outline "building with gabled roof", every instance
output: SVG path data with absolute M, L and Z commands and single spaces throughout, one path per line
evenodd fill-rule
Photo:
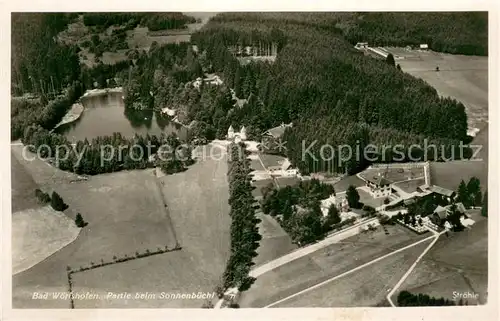
M 265 132 L 264 131 L 264 135 L 269 136 L 273 138 L 277 139 L 282 137 L 286 129 L 286 128 L 290 128 L 293 126 L 292 123 L 287 124 L 281 123 L 280 125 L 273 128 L 269 129 Z
M 244 141 L 247 139 L 246 130 L 245 126 L 242 126 L 239 132 L 236 132 L 231 124 L 230 127 L 228 129 L 227 136 L 227 140 L 229 140 L 237 142 Z

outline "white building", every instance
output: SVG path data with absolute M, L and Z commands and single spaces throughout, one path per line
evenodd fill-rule
M 236 142 L 244 141 L 247 139 L 246 130 L 246 129 L 243 125 L 241 128 L 239 132 L 236 132 L 232 126 L 232 125 L 228 128 L 227 139 Z
M 429 49 L 428 44 L 420 44 L 419 48 L 422 50 L 428 50 Z
M 376 176 L 372 177 L 368 176 L 365 181 L 367 186 L 369 190 L 370 195 L 374 198 L 376 198 L 387 197 L 391 195 L 392 191 L 391 184 L 393 183 L 387 179 L 379 172 Z
M 335 205 L 337 208 L 339 212 L 342 219 L 349 218 L 349 216 L 342 215 L 342 213 L 346 213 L 349 212 L 349 205 L 346 197 L 345 194 L 338 196 L 337 196 L 333 194 L 328 198 L 323 200 L 321 200 L 321 209 L 323 216 L 327 217 L 330 206 Z
M 285 159 L 281 167 L 281 170 L 282 176 L 289 177 L 293 177 L 298 175 L 298 169 L 294 168 L 292 168 L 292 165 L 288 159 Z

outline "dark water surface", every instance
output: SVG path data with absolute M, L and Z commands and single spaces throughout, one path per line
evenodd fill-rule
M 55 131 L 66 136 L 69 140 L 74 141 L 86 139 L 90 140 L 95 137 L 102 136 L 111 135 L 115 132 L 119 132 L 126 137 L 133 137 L 136 133 L 145 136 L 147 133 L 159 136 L 162 132 L 166 134 L 174 132 L 182 139 L 185 139 L 187 135 L 187 130 L 182 126 L 172 122 L 168 118 L 156 113 L 151 110 L 139 111 L 130 110 L 125 108 L 121 93 L 109 93 L 109 94 L 90 97 L 84 97 L 81 101 L 85 109 L 80 118 L 71 123 L 60 126 Z

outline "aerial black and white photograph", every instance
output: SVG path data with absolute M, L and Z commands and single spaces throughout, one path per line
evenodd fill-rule
M 125 12 L 11 12 L 10 61 L 10 144 L 12 309 L 186 309 L 305 308 L 386 308 L 444 306 L 482 306 L 492 302 L 488 296 L 488 148 L 489 134 L 488 91 L 489 11 L 339 12 Z

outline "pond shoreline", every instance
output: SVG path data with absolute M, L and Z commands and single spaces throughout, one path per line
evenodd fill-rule
M 81 102 L 82 98 L 90 97 L 94 97 L 111 93 L 123 93 L 123 87 L 116 87 L 112 88 L 97 89 L 87 90 L 80 98 L 77 102 L 72 105 L 70 110 L 66 113 L 62 119 L 52 130 L 53 131 L 59 127 L 63 125 L 71 123 L 79 119 L 84 111 L 86 109 Z
M 83 95 L 81 98 L 88 97 L 93 97 L 110 93 L 123 93 L 123 87 L 116 87 L 112 88 L 96 89 L 87 90 Z
M 66 124 L 71 123 L 79 119 L 84 111 L 84 106 L 79 101 L 71 106 L 71 108 L 65 115 L 62 119 L 52 130 L 53 131 L 59 127 Z

